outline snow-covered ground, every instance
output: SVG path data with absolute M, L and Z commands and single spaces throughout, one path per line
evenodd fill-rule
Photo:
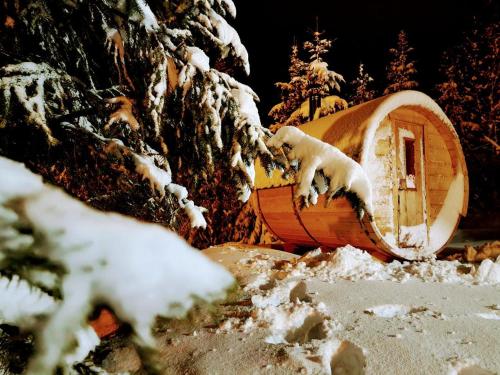
M 330 254 L 314 251 L 303 257 L 268 249 L 228 244 L 204 250 L 205 254 L 228 268 L 236 277 L 241 287 L 239 294 L 223 305 L 210 318 L 202 314 L 188 322 L 173 322 L 158 335 L 162 361 L 168 368 L 167 373 L 178 374 L 283 374 L 296 373 L 329 374 L 494 374 L 500 371 L 500 262 L 485 261 L 480 265 L 434 260 L 410 263 L 382 263 L 358 249 L 348 246 Z M 126 346 L 115 350 L 104 361 L 104 367 L 118 371 L 138 369 L 139 361 L 132 347 Z

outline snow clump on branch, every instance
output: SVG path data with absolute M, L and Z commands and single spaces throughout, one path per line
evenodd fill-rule
M 279 148 L 285 146 L 286 155 L 291 165 L 298 165 L 296 198 L 302 197 L 306 205 L 310 203 L 317 204 L 318 194 L 327 194 L 328 201 L 344 191 L 355 193 L 362 203 L 361 209 L 366 211 L 371 217 L 373 213 L 372 204 L 372 190 L 370 181 L 362 167 L 335 147 L 306 134 L 297 128 L 286 126 L 279 129 L 276 133 L 267 143 L 269 147 Z M 286 146 L 290 148 L 288 152 Z
M 25 290 L 37 304 L 37 308 L 26 309 L 24 304 L 18 304 L 19 314 L 10 306 L 10 312 L 2 317 L 20 325 L 24 320 L 19 316 L 25 313 L 41 313 L 48 317 L 47 323 L 35 333 L 37 337 L 37 350 L 28 368 L 28 374 L 50 374 L 68 355 L 71 342 L 78 339 L 78 330 L 87 328 L 87 318 L 97 302 L 105 304 L 111 308 L 120 320 L 130 323 L 141 345 L 154 348 L 155 342 L 151 330 L 157 316 L 179 317 L 192 307 L 197 300 L 212 301 L 224 297 L 225 291 L 233 285 L 234 279 L 224 268 L 210 261 L 174 233 L 158 225 L 148 224 L 117 214 L 100 212 L 67 195 L 61 190 L 42 184 L 41 178 L 28 171 L 22 164 L 0 157 L 0 168 L 3 177 L 0 184 L 0 217 L 10 218 L 8 228 L 19 236 L 25 236 L 16 229 L 21 227 L 33 234 L 33 242 L 24 251 L 13 248 L 0 237 L 0 248 L 3 254 L 1 274 L 8 268 L 9 259 L 19 262 L 19 257 L 36 255 L 48 263 L 61 266 L 64 270 L 60 275 L 62 300 L 52 303 L 51 296 L 43 297 L 38 289 L 30 289 L 24 281 L 0 282 L 0 297 L 8 295 L 9 290 L 15 287 Z

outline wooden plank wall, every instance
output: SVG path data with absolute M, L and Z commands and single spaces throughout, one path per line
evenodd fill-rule
M 370 239 L 373 235 L 371 228 L 364 229 L 361 225 L 349 202 L 344 198 L 335 199 L 325 208 L 325 197 L 320 195 L 317 205 L 311 206 L 302 210 L 298 210 L 292 199 L 293 195 L 293 185 L 290 186 L 261 189 L 257 190 L 258 205 L 264 222 L 274 235 L 281 240 L 290 244 L 316 247 L 320 246 L 329 247 L 336 247 L 350 244 L 366 250 L 378 250 L 377 245 Z M 371 237 L 367 231 L 371 231 Z
M 332 201 L 325 207 L 325 196 L 319 196 L 317 205 L 312 205 L 299 212 L 300 218 L 304 225 L 314 238 L 322 245 L 330 247 L 344 246 L 348 244 L 365 249 L 378 249 L 369 238 L 362 227 L 349 201 L 345 198 L 339 198 Z
M 429 223 L 431 226 L 441 210 L 449 188 L 454 176 L 454 170 L 451 156 L 449 150 L 447 143 L 443 137 L 438 131 L 435 126 L 430 125 L 426 127 L 425 138 L 425 164 L 427 169 L 428 205 L 430 212 L 428 213 L 429 217 Z
M 287 186 L 261 189 L 257 190 L 259 209 L 266 225 L 276 237 L 285 242 L 299 245 L 314 246 L 319 246 L 319 244 L 311 238 L 297 216 L 293 201 L 293 185 Z

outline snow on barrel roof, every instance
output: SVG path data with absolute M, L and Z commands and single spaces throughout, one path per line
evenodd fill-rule
M 441 121 L 457 137 L 458 137 L 450 121 L 436 102 L 424 93 L 418 91 L 408 90 L 381 97 L 305 124 L 299 128 L 305 132 L 335 146 L 362 165 L 367 161 L 369 148 L 374 138 L 376 130 L 383 119 L 389 114 L 395 110 L 402 107 L 410 108 L 420 112 L 433 121 Z

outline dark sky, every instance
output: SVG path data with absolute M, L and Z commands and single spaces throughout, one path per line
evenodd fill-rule
M 331 68 L 344 76 L 348 81 L 355 77 L 360 60 L 364 63 L 369 73 L 383 86 L 384 72 L 388 59 L 388 49 L 395 45 L 398 31 L 404 29 L 408 34 L 410 43 L 415 49 L 414 55 L 419 73 L 418 79 L 421 83 L 421 90 L 430 94 L 434 82 L 438 79 L 438 67 L 442 52 L 460 41 L 463 31 L 471 27 L 473 16 L 488 16 L 488 12 L 497 13 L 498 6 L 487 0 L 415 0 L 411 2 L 403 0 L 309 0 L 302 1 L 287 0 L 235 0 L 238 13 L 237 19 L 231 22 L 238 32 L 250 55 L 251 73 L 250 77 L 243 80 L 251 86 L 261 98 L 260 109 L 263 122 L 268 123 L 267 111 L 279 100 L 279 92 L 274 88 L 273 83 L 280 80 L 288 80 L 288 67 L 290 47 L 295 37 L 301 43 L 309 37 L 308 32 L 315 28 L 316 16 L 319 16 L 319 30 L 325 32 L 325 37 L 333 39 L 334 43 L 327 60 Z

